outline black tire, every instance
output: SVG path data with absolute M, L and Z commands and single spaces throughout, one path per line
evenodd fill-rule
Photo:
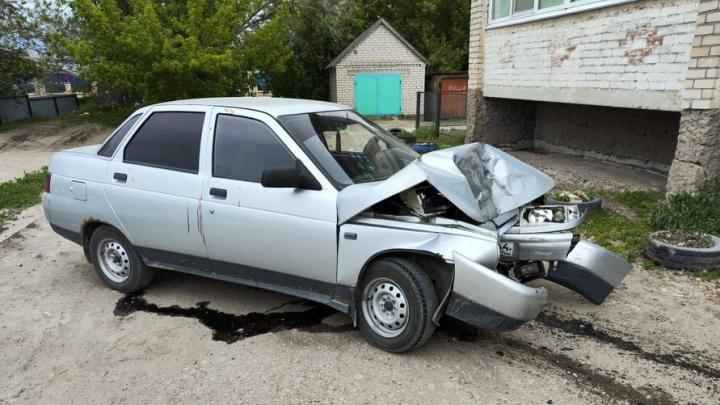
M 602 206 L 602 200 L 597 197 L 593 197 L 590 201 L 586 202 L 576 203 L 572 203 L 561 201 L 556 200 L 548 196 L 545 201 L 547 205 L 577 205 L 580 212 L 584 212 L 590 214 L 600 211 Z
M 646 248 L 646 254 L 648 258 L 657 264 L 673 269 L 696 271 L 711 269 L 720 267 L 720 238 L 710 235 L 715 245 L 709 248 L 692 248 L 679 246 L 668 244 L 657 239 L 653 235 Z
M 415 349 L 425 344 L 432 335 L 436 326 L 433 322 L 432 318 L 438 306 L 437 295 L 430 279 L 420 266 L 413 262 L 403 258 L 390 257 L 377 260 L 370 264 L 360 285 L 357 312 L 360 331 L 367 341 L 373 345 L 386 351 L 397 353 L 407 352 Z M 399 335 L 391 337 L 384 336 L 375 329 L 379 320 L 373 321 L 368 313 L 370 310 L 364 305 L 370 305 L 372 299 L 365 289 L 383 280 L 388 280 L 402 291 L 396 292 L 404 294 L 403 299 L 407 303 L 405 327 Z
M 90 241 L 90 259 L 95 268 L 97 274 L 107 286 L 115 290 L 125 293 L 130 293 L 142 290 L 151 283 L 154 277 L 154 270 L 146 266 L 130 242 L 117 230 L 109 226 L 103 226 L 96 229 L 91 236 Z M 100 262 L 100 255 L 101 245 L 113 244 L 113 246 L 120 246 L 113 252 L 121 252 L 116 255 L 122 264 L 116 264 L 123 267 L 120 270 L 127 274 L 121 275 L 108 270 L 108 274 L 103 270 L 103 266 Z

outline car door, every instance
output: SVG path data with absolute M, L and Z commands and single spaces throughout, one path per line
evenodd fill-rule
M 290 288 L 295 295 L 311 294 L 332 295 L 336 284 L 337 242 L 336 191 L 273 118 L 263 113 L 244 110 L 223 108 L 215 111 L 212 118 L 212 139 L 207 148 L 213 152 L 208 154 L 211 171 L 203 190 L 202 221 L 209 256 L 215 273 L 281 291 Z M 263 171 L 270 167 L 291 167 L 297 158 L 321 184 L 322 190 L 312 190 L 293 188 L 265 188 L 260 184 Z
M 108 167 L 105 190 L 107 198 L 121 225 L 125 234 L 145 259 L 154 264 L 166 264 L 194 269 L 210 269 L 199 223 L 197 209 L 202 193 L 203 179 L 200 158 L 201 154 L 203 131 L 209 121 L 210 108 L 199 106 L 162 106 L 154 108 L 143 116 L 143 120 L 132 135 L 125 140 Z

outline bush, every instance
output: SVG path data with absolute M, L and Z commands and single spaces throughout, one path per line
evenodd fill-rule
M 720 178 L 706 185 L 700 192 L 693 194 L 682 192 L 670 197 L 668 202 L 657 206 L 651 213 L 649 220 L 652 227 L 661 230 L 672 230 L 693 231 L 720 235 Z

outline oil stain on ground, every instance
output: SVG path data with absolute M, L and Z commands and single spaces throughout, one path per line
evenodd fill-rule
M 229 344 L 250 337 L 272 332 L 276 332 L 292 329 L 297 329 L 309 332 L 344 332 L 352 329 L 352 325 L 345 325 L 333 326 L 322 323 L 322 320 L 338 312 L 331 308 L 323 305 L 305 302 L 309 309 L 302 311 L 294 312 L 250 313 L 242 315 L 231 314 L 208 308 L 209 302 L 198 302 L 195 307 L 185 308 L 176 305 L 168 306 L 161 306 L 149 302 L 139 293 L 126 295 L 115 304 L 114 315 L 124 317 L 136 312 L 144 312 L 173 317 L 194 318 L 213 331 L 212 340 L 223 341 Z
M 573 382 L 582 388 L 590 390 L 599 395 L 605 395 L 618 402 L 625 402 L 633 404 L 650 404 L 668 405 L 676 403 L 670 394 L 658 387 L 645 386 L 636 388 L 618 381 L 573 359 L 565 354 L 554 352 L 546 347 L 539 347 L 527 342 L 515 339 L 503 333 L 489 332 L 480 330 L 461 321 L 447 317 L 441 320 L 439 332 L 454 341 L 467 342 L 473 342 L 482 341 L 486 344 L 499 344 L 508 348 L 503 350 L 496 350 L 495 354 L 499 357 L 504 357 L 507 351 L 517 356 L 526 357 L 525 361 L 537 362 L 538 367 L 551 367 L 558 368 L 566 372 L 566 375 L 573 375 Z
M 720 379 L 720 370 L 707 365 L 701 365 L 688 361 L 679 353 L 653 353 L 645 351 L 637 344 L 621 337 L 613 335 L 605 331 L 596 329 L 592 323 L 573 319 L 563 319 L 552 313 L 546 311 L 540 313 L 536 319 L 536 321 L 548 327 L 573 335 L 586 337 L 596 341 L 609 344 L 621 350 L 630 352 L 644 359 L 663 365 L 673 366 L 697 373 L 706 377 L 714 379 Z

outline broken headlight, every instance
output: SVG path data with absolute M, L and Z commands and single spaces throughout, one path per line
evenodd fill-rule
M 550 206 L 528 207 L 522 209 L 521 217 L 522 225 L 525 226 L 535 226 L 556 223 L 565 223 L 580 219 L 579 208 L 575 205 L 567 205 L 565 206 Z

